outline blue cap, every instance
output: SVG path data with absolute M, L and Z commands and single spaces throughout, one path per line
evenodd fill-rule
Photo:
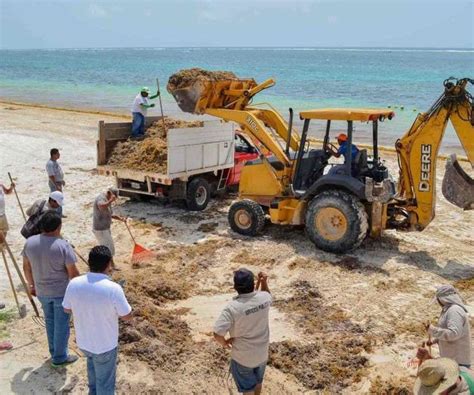
M 254 281 L 254 276 L 253 274 L 250 270 L 242 268 L 234 272 L 234 288 L 237 290 L 243 289 L 244 290 L 253 287 Z

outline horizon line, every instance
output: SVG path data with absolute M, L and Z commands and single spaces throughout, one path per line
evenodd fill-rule
M 125 47 L 117 46 L 87 47 L 55 47 L 33 48 L 0 48 L 0 51 L 8 50 L 15 51 L 42 50 L 75 50 L 112 49 L 190 49 L 188 48 L 197 49 L 307 49 L 331 49 L 335 50 L 342 49 L 389 49 L 398 50 L 402 49 L 423 50 L 463 50 L 474 51 L 474 47 L 435 47 L 413 46 L 216 46 L 210 45 L 212 46 L 129 46 Z

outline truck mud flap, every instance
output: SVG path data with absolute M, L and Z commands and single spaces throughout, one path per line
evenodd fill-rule
M 451 203 L 465 210 L 470 210 L 474 209 L 474 181 L 463 169 L 458 162 L 455 154 L 452 154 L 447 160 L 445 173 L 442 184 L 442 192 L 445 198 Z

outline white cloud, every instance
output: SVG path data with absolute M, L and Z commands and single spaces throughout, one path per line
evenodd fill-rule
M 96 4 L 91 4 L 89 7 L 89 12 L 91 15 L 92 16 L 98 18 L 102 18 L 107 16 L 107 14 L 106 10 L 102 7 Z
M 328 16 L 327 20 L 328 24 L 335 24 L 339 21 L 338 20 L 337 16 L 331 15 L 333 16 Z

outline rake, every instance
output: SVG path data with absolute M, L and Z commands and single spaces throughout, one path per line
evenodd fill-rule
M 26 293 L 35 313 L 35 317 L 32 318 L 36 323 L 42 326 L 45 326 L 44 322 L 44 318 L 40 316 L 39 311 L 29 289 L 13 254 L 3 232 L 1 232 L 4 240 L 4 245 L 7 250 L 9 256 L 14 266 Z
M 138 264 L 143 262 L 149 259 L 154 257 L 155 253 L 151 251 L 136 242 L 136 240 L 131 231 L 127 222 L 125 220 L 124 223 L 131 237 L 134 244 L 133 251 L 132 250 L 131 260 L 132 264 Z

